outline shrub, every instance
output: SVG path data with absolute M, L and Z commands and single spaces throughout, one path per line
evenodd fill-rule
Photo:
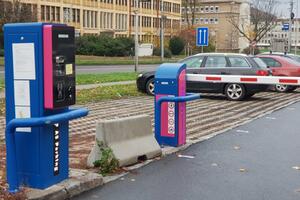
M 129 38 L 115 38 L 105 35 L 96 35 L 98 36 L 90 35 L 84 35 L 76 39 L 76 54 L 81 55 L 86 55 L 107 56 L 126 56 L 131 55 L 133 54 L 132 50 L 134 46 L 134 42 L 133 39 Z
M 4 49 L 0 49 L 0 56 L 3 57 L 4 55 Z
M 157 47 L 156 46 L 153 50 L 153 55 L 156 56 L 161 56 L 161 49 Z M 166 48 L 164 50 L 164 57 L 167 58 L 171 58 L 172 56 L 172 54 L 170 50 Z
M 181 38 L 177 36 L 175 36 L 171 38 L 169 42 L 169 46 L 170 50 L 173 55 L 178 55 L 183 51 L 185 44 L 184 40 Z

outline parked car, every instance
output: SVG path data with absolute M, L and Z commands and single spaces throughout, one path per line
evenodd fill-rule
M 264 62 L 258 57 L 241 54 L 213 53 L 207 53 L 203 54 L 199 54 L 185 58 L 178 62 L 187 64 L 187 74 L 212 74 L 216 75 L 220 74 L 235 75 L 270 75 L 271 73 Z M 252 96 L 258 92 L 265 91 L 268 87 L 268 85 L 254 84 L 223 83 L 212 83 L 187 81 L 187 92 L 203 92 L 220 93 L 224 94 L 230 100 L 241 100 Z M 142 73 L 138 75 L 137 82 L 137 87 L 139 91 L 145 92 L 151 95 L 155 94 L 154 93 L 154 79 L 155 71 L 150 72 Z
M 268 55 L 264 54 L 266 55 L 258 55 L 259 59 L 260 57 L 272 71 L 273 76 L 300 76 L 300 62 L 298 62 L 288 57 L 284 57 L 280 55 Z M 294 86 L 290 86 L 278 84 L 271 89 L 274 89 L 279 92 L 287 92 L 295 90 L 298 87 Z
M 300 63 L 300 57 L 299 55 L 291 54 L 284 53 L 280 52 L 265 52 L 258 55 L 275 55 L 283 57 L 289 58 L 295 61 Z

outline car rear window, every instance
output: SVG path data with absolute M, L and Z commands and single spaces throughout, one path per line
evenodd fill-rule
M 254 57 L 252 58 L 257 65 L 261 68 L 267 68 L 267 66 L 265 62 L 259 58 L 258 57 Z
M 237 67 L 241 68 L 250 67 L 248 63 L 244 58 L 238 57 L 233 57 L 229 56 L 228 58 L 230 62 L 232 68 L 233 67 Z
M 281 63 L 276 60 L 272 58 L 266 57 L 261 57 L 260 59 L 264 61 L 265 62 L 267 66 L 272 67 L 281 67 Z
M 288 62 L 293 65 L 296 65 L 300 67 L 300 62 L 298 62 L 292 58 L 285 57 L 285 58 L 287 61 Z M 295 58 L 296 60 L 296 55 Z
M 299 62 L 298 65 L 300 62 L 300 57 L 298 56 L 292 55 L 288 55 L 288 57 L 289 57 L 293 60 L 297 62 Z

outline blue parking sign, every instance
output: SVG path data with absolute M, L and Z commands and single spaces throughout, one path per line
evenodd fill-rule
M 209 42 L 209 31 L 208 27 L 199 27 L 197 28 L 196 37 L 196 46 L 208 46 Z

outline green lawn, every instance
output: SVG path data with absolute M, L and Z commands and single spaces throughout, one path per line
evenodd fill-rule
M 133 65 L 134 63 L 134 58 L 132 57 L 107 57 L 93 56 L 89 56 L 77 55 L 76 58 L 76 64 L 79 65 Z M 160 59 L 161 58 L 156 56 L 152 56 L 150 57 L 140 57 L 139 60 L 139 64 L 161 64 L 162 62 Z M 184 56 L 178 56 L 170 58 L 165 58 L 163 62 L 177 62 L 180 59 L 184 58 Z
M 135 96 L 143 96 L 144 94 L 137 91 L 136 85 L 134 84 L 130 84 L 128 85 L 118 85 L 108 86 L 98 87 L 93 89 L 89 89 L 77 91 L 76 100 L 77 98 L 77 104 L 83 104 L 100 101 L 102 100 L 119 99 L 126 97 Z
M 4 80 L 2 79 L 0 79 L 0 92 L 4 87 Z
M 137 75 L 136 73 L 132 72 L 127 72 L 129 73 L 123 72 L 125 73 L 114 73 L 96 74 L 81 74 L 76 76 L 76 81 L 78 85 L 87 84 L 95 84 L 100 83 L 115 82 L 124 81 L 135 80 Z
M 3 66 L 4 66 L 4 57 L 1 57 L 0 55 L 0 65 Z

